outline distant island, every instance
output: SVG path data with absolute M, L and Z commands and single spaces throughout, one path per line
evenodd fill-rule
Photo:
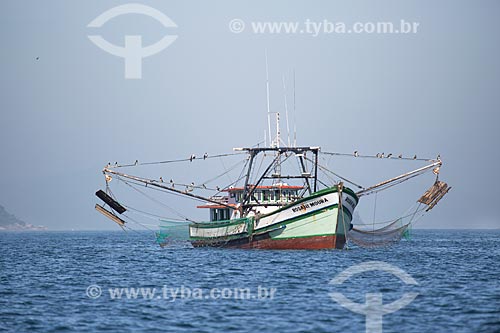
M 36 226 L 25 222 L 18 219 L 18 218 L 6 211 L 4 207 L 0 205 L 0 231 L 33 231 L 33 230 L 37 231 L 46 230 L 46 227 L 42 226 Z

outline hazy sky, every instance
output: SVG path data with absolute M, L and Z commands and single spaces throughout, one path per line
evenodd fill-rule
M 0 204 L 26 222 L 45 225 L 50 229 L 114 229 L 118 228 L 94 211 L 95 191 L 103 186 L 102 167 L 109 161 L 133 162 L 185 157 L 192 153 L 224 153 L 237 146 L 250 146 L 262 140 L 266 128 L 265 49 L 269 57 L 272 109 L 283 109 L 282 74 L 290 82 L 291 72 L 295 68 L 298 144 L 317 145 L 328 151 L 377 153 L 383 151 L 433 157 L 440 153 L 445 163 L 441 177 L 454 188 L 419 227 L 458 228 L 500 227 L 499 199 L 500 85 L 500 1 L 135 1 L 158 9 L 177 24 L 177 28 L 167 28 L 154 19 L 144 15 L 132 14 L 116 17 L 99 28 L 86 27 L 92 20 L 108 9 L 128 2 L 112 1 L 4 1 L 0 2 L 1 29 L 0 152 Z M 400 20 L 420 23 L 416 34 L 290 34 L 252 33 L 251 22 L 304 22 L 308 20 L 316 22 L 392 22 L 399 25 Z M 164 50 L 142 60 L 142 80 L 124 79 L 124 59 L 105 53 L 88 39 L 87 35 L 101 35 L 112 44 L 123 45 L 125 35 L 141 35 L 143 45 L 151 45 L 166 35 L 178 35 L 177 40 Z M 245 21 L 245 30 L 238 34 L 229 31 L 229 23 L 236 18 Z M 357 166 L 356 170 L 368 175 L 374 170 Z

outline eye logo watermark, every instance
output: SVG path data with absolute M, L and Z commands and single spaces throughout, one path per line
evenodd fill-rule
M 356 303 L 339 292 L 329 293 L 332 299 L 344 307 L 355 313 L 366 315 L 366 321 L 365 325 L 367 333 L 382 333 L 382 319 L 383 315 L 395 312 L 408 305 L 418 296 L 418 293 L 412 292 L 403 294 L 403 297 L 388 304 L 383 304 L 383 293 L 366 293 L 366 301 L 364 304 Z M 382 271 L 392 274 L 400 279 L 407 285 L 419 285 L 408 273 L 397 267 L 381 261 L 371 261 L 355 265 L 350 267 L 338 274 L 335 278 L 330 281 L 330 284 L 336 285 L 340 285 L 351 277 L 358 274 L 371 271 Z
M 146 47 L 142 47 L 142 36 L 138 35 L 125 35 L 125 46 L 123 47 L 112 44 L 107 41 L 100 35 L 89 35 L 88 38 L 97 46 L 107 52 L 115 56 L 124 58 L 125 62 L 125 79 L 142 79 L 142 59 L 158 53 L 169 46 L 177 39 L 178 35 L 167 35 L 157 42 Z M 114 7 L 104 12 L 89 23 L 87 27 L 92 28 L 97 28 L 102 26 L 110 20 L 118 16 L 128 14 L 142 14 L 155 19 L 167 28 L 176 28 L 177 26 L 171 19 L 161 12 L 154 8 L 145 5 L 132 3 Z

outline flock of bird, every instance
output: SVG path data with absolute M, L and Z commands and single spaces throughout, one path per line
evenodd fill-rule
M 377 158 L 393 158 L 393 154 L 391 153 L 389 153 L 386 157 L 384 152 L 380 153 L 378 153 L 374 156 Z M 358 157 L 360 156 L 357 150 L 356 149 L 353 154 L 354 157 Z M 403 156 L 404 155 L 400 154 L 396 157 L 402 160 Z M 415 155 L 414 154 L 413 159 L 417 159 L 417 155 Z M 373 156 L 368 156 L 371 157 Z
M 397 158 L 391 153 L 387 154 L 387 157 L 384 152 L 378 153 L 374 156 L 361 156 L 364 157 L 388 158 Z M 190 192 L 196 187 L 193 181 L 190 185 L 183 185 L 186 186 L 186 192 Z M 191 162 L 196 158 L 196 154 L 191 154 L 187 160 Z M 173 179 L 169 179 L 170 187 L 175 188 L 175 184 Z M 360 157 L 359 153 L 357 150 L 353 152 L 353 157 Z M 136 159 L 133 165 L 135 166 L 139 165 L 139 161 Z M 203 155 L 204 160 L 208 158 L 208 152 Z M 399 159 L 402 159 L 404 155 L 400 154 L 396 157 Z M 160 183 L 164 183 L 163 177 L 159 177 Z M 201 187 L 207 189 L 206 185 L 202 183 Z M 217 186 L 216 189 L 219 193 L 222 190 Z M 114 165 L 115 167 L 119 166 L 118 162 L 115 162 Z M 417 159 L 417 155 L 414 155 L 412 159 Z M 440 155 L 438 155 L 436 159 L 440 160 Z M 111 167 L 111 163 L 108 163 L 107 167 Z

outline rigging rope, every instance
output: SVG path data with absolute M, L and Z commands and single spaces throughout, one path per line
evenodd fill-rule
M 227 174 L 233 170 L 237 167 L 244 162 L 246 161 L 244 160 L 240 160 L 242 161 L 239 161 L 235 164 L 232 166 L 227 170 L 226 169 L 224 165 L 223 166 L 225 170 L 226 171 L 219 175 L 203 182 L 202 184 L 208 184 L 222 177 Z M 231 179 L 230 180 L 231 182 Z
M 352 153 L 347 153 L 327 152 L 323 152 L 322 150 L 321 154 L 324 154 L 332 156 L 352 157 L 359 158 L 368 158 L 379 159 L 400 160 L 425 161 L 434 161 L 434 159 L 425 158 L 407 157 L 392 156 L 392 154 L 388 154 L 390 155 L 384 157 L 382 152 L 382 155 L 379 154 L 375 155 L 360 155 L 356 153 L 358 152 Z
M 187 217 L 178 212 L 174 209 L 162 202 L 152 197 L 135 187 L 130 184 L 126 181 L 124 181 L 120 176 L 120 180 L 133 189 L 147 198 L 156 203 L 166 208 L 170 211 L 178 216 L 183 219 L 186 220 L 190 221 Z

